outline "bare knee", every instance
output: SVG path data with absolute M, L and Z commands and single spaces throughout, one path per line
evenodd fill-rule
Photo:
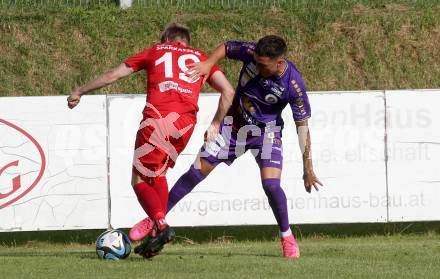
M 213 165 L 203 158 L 199 158 L 194 164 L 194 167 L 200 171 L 203 176 L 207 177 L 210 173 L 215 167 Z
M 260 174 L 262 179 L 272 179 L 270 178 L 280 179 L 281 177 L 281 169 L 270 167 L 260 168 Z
M 132 173 L 132 179 L 131 183 L 132 187 L 133 187 L 138 184 L 142 182 L 143 182 L 143 180 L 138 174 L 134 173 Z
M 138 184 L 142 182 L 146 182 L 146 183 L 151 185 L 153 183 L 154 177 L 147 177 L 147 181 L 136 173 L 134 171 L 132 174 L 132 179 L 131 184 L 133 187 Z M 165 177 L 167 173 L 167 169 L 165 169 L 161 174 L 156 177 Z

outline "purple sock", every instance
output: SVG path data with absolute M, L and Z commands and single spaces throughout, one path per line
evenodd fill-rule
M 172 188 L 169 193 L 168 204 L 168 212 L 185 196 L 192 191 L 195 186 L 205 179 L 202 173 L 192 165 L 186 173 L 181 176 Z
M 282 233 L 290 229 L 289 223 L 288 216 L 287 202 L 285 194 L 283 190 L 280 186 L 280 179 L 263 179 L 262 184 L 263 184 L 263 188 L 268 198 L 271 207 L 278 224 Z

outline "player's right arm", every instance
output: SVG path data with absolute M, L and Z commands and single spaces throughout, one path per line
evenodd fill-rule
M 122 64 L 101 75 L 95 79 L 78 88 L 71 92 L 70 96 L 67 99 L 69 108 L 72 109 L 80 103 L 81 96 L 89 92 L 109 85 L 115 82 L 120 79 L 128 76 L 134 72 L 132 68 L 127 66 L 124 62 Z
M 219 45 L 212 53 L 207 60 L 201 62 L 188 65 L 189 70 L 185 73 L 193 80 L 197 80 L 200 76 L 207 75 L 211 71 L 212 67 L 225 58 L 230 58 L 228 59 L 243 61 L 243 62 L 247 61 L 253 57 L 253 51 L 255 47 L 255 43 L 251 42 L 228 41 Z
M 190 78 L 192 80 L 196 80 L 201 76 L 208 76 L 208 75 L 213 67 L 220 61 L 226 57 L 226 53 L 225 46 L 224 44 L 220 44 L 212 53 L 208 58 L 207 60 L 200 62 L 187 65 L 189 69 L 186 73 Z
M 219 101 L 217 110 L 213 119 L 205 134 L 205 140 L 209 142 L 215 139 L 219 132 L 220 125 L 227 113 L 232 103 L 235 94 L 235 90 L 227 79 L 223 72 L 219 70 L 213 73 L 208 80 L 210 86 L 217 91 L 221 93 Z

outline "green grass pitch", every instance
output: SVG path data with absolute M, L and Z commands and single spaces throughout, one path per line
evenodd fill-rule
M 301 256 L 299 260 L 289 260 L 281 257 L 280 242 L 267 240 L 238 241 L 225 238 L 208 242 L 197 243 L 179 240 L 174 244 L 167 245 L 162 253 L 150 261 L 132 253 L 128 259 L 117 262 L 106 261 L 98 259 L 94 250 L 94 245 L 74 243 L 67 244 L 39 241 L 15 245 L 11 244 L 0 246 L 0 278 L 440 278 L 440 235 L 435 233 L 382 236 L 342 237 L 323 236 L 319 237 L 305 237 L 300 240 Z

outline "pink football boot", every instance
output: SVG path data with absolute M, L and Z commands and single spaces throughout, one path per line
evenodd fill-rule
M 130 230 L 129 235 L 130 239 L 134 241 L 137 241 L 142 239 L 148 235 L 151 234 L 154 238 L 155 234 L 155 222 L 151 219 L 148 217 L 139 222 Z
M 294 236 L 292 235 L 289 236 L 281 238 L 281 243 L 283 252 L 283 256 L 289 258 L 295 259 L 300 257 L 300 253 L 299 248 L 296 241 Z

